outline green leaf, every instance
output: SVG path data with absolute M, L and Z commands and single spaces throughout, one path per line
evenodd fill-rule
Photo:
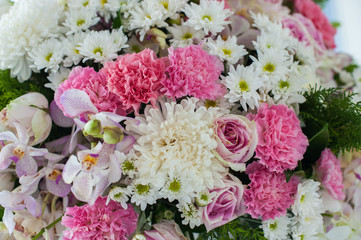
M 4 214 L 4 209 L 0 204 L 0 220 L 1 222 Z
M 122 26 L 121 13 L 122 12 L 118 11 L 117 15 L 113 20 L 113 29 L 117 29 L 121 27 Z
M 338 28 L 341 26 L 341 23 L 337 21 L 335 21 L 331 23 L 333 27 L 337 29 Z

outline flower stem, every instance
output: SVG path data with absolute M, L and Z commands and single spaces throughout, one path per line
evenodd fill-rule
M 35 240 L 42 236 L 42 234 L 46 231 L 44 230 L 48 230 L 54 226 L 59 222 L 60 222 L 63 216 L 60 217 L 54 221 L 44 228 L 42 228 L 40 232 L 31 239 L 34 240 Z

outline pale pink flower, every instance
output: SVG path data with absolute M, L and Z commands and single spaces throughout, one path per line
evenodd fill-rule
M 273 219 L 276 217 L 285 216 L 289 207 L 293 204 L 295 195 L 297 191 L 297 181 L 291 181 L 287 182 L 285 174 L 274 172 L 269 172 L 266 167 L 257 162 L 254 162 L 247 166 L 246 175 L 247 173 L 251 181 L 248 188 L 244 190 L 244 203 L 247 207 L 246 212 L 250 214 L 254 218 L 261 217 L 262 220 Z
M 216 195 L 212 198 L 212 202 L 205 206 L 203 209 L 202 219 L 207 231 L 223 225 L 233 220 L 244 213 L 245 208 L 242 201 L 243 195 L 243 186 L 241 181 L 235 177 L 230 174 L 223 179 L 224 187 L 216 187 L 209 192 Z
M 84 68 L 80 67 L 75 67 L 69 75 L 68 79 L 62 82 L 55 92 L 54 100 L 67 117 L 68 115 L 64 111 L 64 107 L 61 102 L 60 99 L 63 93 L 71 89 L 77 89 L 86 92 L 94 106 L 100 111 L 117 113 L 123 107 L 121 102 L 118 96 L 108 90 L 106 78 L 104 72 L 96 72 L 93 68 L 87 67 Z
M 159 95 L 159 91 L 161 87 L 161 81 L 166 78 L 165 71 L 166 67 L 166 63 L 164 58 L 157 59 L 157 58 L 153 50 L 146 49 L 139 53 L 128 54 L 121 56 L 115 61 L 106 63 L 102 71 L 106 75 L 107 85 L 110 91 L 118 96 L 123 105 L 123 110 L 134 110 L 137 114 L 141 104 L 142 103 L 150 103 L 154 106 Z
M 321 154 L 320 159 L 316 163 L 317 175 L 320 181 L 325 188 L 332 197 L 338 200 L 342 200 L 346 197 L 343 191 L 344 186 L 343 185 L 343 176 L 341 170 L 341 164 L 339 159 L 337 159 L 330 149 L 326 148 Z
M 161 82 L 163 86 L 161 90 L 166 96 L 174 98 L 180 98 L 184 96 L 193 96 L 202 100 L 206 99 L 213 100 L 220 96 L 223 96 L 225 92 L 223 85 L 219 82 L 219 77 L 224 68 L 222 62 L 215 56 L 209 54 L 198 45 L 191 45 L 186 47 L 177 49 L 169 48 L 169 58 L 170 64 L 167 69 L 169 77 Z
M 187 240 L 187 239 L 183 234 L 178 224 L 172 220 L 170 221 L 162 221 L 159 223 L 153 225 L 154 230 L 146 231 L 145 230 L 144 234 L 147 240 Z
M 316 29 L 322 33 L 322 37 L 326 47 L 330 49 L 331 48 L 332 49 L 336 47 L 334 38 L 336 34 L 336 30 L 329 21 L 322 11 L 321 7 L 311 0 L 294 0 L 294 8 L 295 12 L 299 12 L 300 13 L 312 21 L 316 28 Z
M 269 106 L 265 103 L 260 106 L 254 118 L 257 124 L 258 140 L 258 144 L 256 148 L 256 158 L 260 159 L 260 163 L 265 166 L 271 171 L 282 172 L 288 169 L 294 169 L 297 165 L 298 161 L 302 159 L 308 145 L 308 140 L 301 130 L 300 123 L 294 111 L 285 105 L 277 105 Z
M 100 239 L 123 240 L 127 240 L 137 227 L 138 214 L 134 211 L 133 207 L 129 203 L 127 209 L 123 209 L 120 204 L 112 200 L 106 205 L 106 197 L 99 197 L 91 207 L 89 204 L 80 207 L 76 206 L 70 208 L 68 207 L 62 220 L 62 224 L 68 228 L 67 230 L 63 232 L 63 240 L 96 240 Z

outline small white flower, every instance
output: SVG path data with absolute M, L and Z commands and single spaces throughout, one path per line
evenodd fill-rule
M 37 70 L 45 69 L 46 73 L 49 70 L 56 72 L 58 70 L 59 66 L 63 59 L 63 51 L 62 46 L 59 40 L 52 38 L 46 40 L 37 46 L 32 49 L 29 53 L 30 58 L 31 58 L 34 63 L 34 64 L 29 67 L 31 67 Z
M 265 52 L 269 49 L 271 48 L 276 49 L 276 51 L 281 52 L 285 50 L 288 46 L 288 43 L 282 39 L 280 39 L 278 34 L 274 32 L 272 32 L 265 34 L 266 33 L 261 33 L 258 37 L 257 35 L 257 40 L 255 43 L 253 40 L 253 44 L 256 50 L 258 51 Z
M 127 203 L 131 194 L 131 192 L 128 188 L 118 187 L 120 186 L 115 186 L 111 188 L 108 194 L 107 203 L 105 204 L 108 204 L 110 200 L 110 199 L 114 201 L 119 202 L 124 209 L 127 209 L 128 206 Z
M 263 86 L 264 80 L 255 72 L 251 66 L 245 67 L 241 65 L 237 65 L 236 71 L 232 65 L 227 77 L 223 77 L 223 84 L 230 90 L 225 96 L 225 98 L 228 98 L 230 102 L 239 102 L 246 111 L 247 109 L 247 105 L 252 109 L 259 106 L 260 96 L 257 91 L 259 88 Z
M 112 60 L 118 56 L 117 51 L 119 50 L 117 45 L 112 37 L 108 31 L 102 31 L 98 32 L 94 31 L 90 31 L 92 32 L 88 32 L 84 40 L 77 49 L 78 49 L 80 54 L 84 56 L 83 62 L 84 62 L 90 59 L 96 61 L 94 62 L 99 62 L 104 63 L 108 61 Z
M 131 14 L 130 12 L 136 8 L 139 4 L 139 0 L 134 0 L 128 1 L 130 0 L 120 0 L 120 11 L 123 15 L 123 16 L 126 20 Z
M 198 226 L 202 224 L 202 217 L 201 210 L 197 208 L 194 204 L 190 203 L 187 203 L 183 204 L 178 204 L 176 205 L 181 214 L 182 219 L 183 217 L 182 224 L 187 225 L 189 224 L 192 229 L 196 226 Z
M 84 56 L 80 54 L 79 50 L 77 49 L 83 41 L 86 35 L 86 33 L 82 32 L 77 32 L 77 33 L 70 35 L 66 36 L 68 37 L 63 40 L 62 46 L 63 44 L 64 53 L 66 57 L 63 62 L 64 67 L 70 67 L 73 65 L 77 65 L 81 61 Z
M 120 5 L 121 0 L 96 0 L 97 4 L 97 10 L 98 14 L 104 18 L 107 22 L 109 21 L 111 17 L 116 17 L 117 13 L 121 7 L 121 3 Z
M 123 27 L 118 28 L 120 29 L 113 29 L 111 33 L 111 37 L 113 38 L 114 42 L 115 43 L 117 47 L 117 51 L 119 51 L 123 48 L 129 47 L 128 46 L 126 43 L 128 39 L 124 34 L 123 29 Z
M 47 77 L 50 82 L 51 83 L 46 83 L 44 86 L 51 89 L 55 92 L 59 85 L 68 78 L 69 74 L 71 71 L 70 69 L 62 67 L 60 67 L 59 71 L 55 72 L 51 72 L 48 77 Z
M 209 192 L 210 191 L 206 190 L 201 192 L 196 196 L 196 200 L 195 202 L 197 206 L 202 207 L 203 207 L 207 205 L 212 202 L 212 198 L 216 195 L 216 192 L 209 193 Z
M 167 27 L 168 32 L 169 31 L 170 35 L 172 38 L 170 40 L 171 46 L 176 47 L 184 47 L 189 45 L 193 45 L 195 41 L 198 42 L 202 40 L 205 35 L 206 34 L 202 31 L 195 30 L 193 27 L 182 24 L 183 25 L 175 25 L 171 27 Z
M 188 0 L 152 0 L 155 2 L 152 4 L 158 4 L 162 6 L 163 8 L 163 13 L 165 18 L 173 18 L 173 19 L 177 18 L 177 14 L 176 13 L 180 11 L 185 5 L 187 1 Z
M 171 172 L 168 174 L 170 175 L 164 186 L 160 192 L 160 196 L 162 196 L 172 202 L 177 199 L 180 203 L 190 203 L 193 198 L 195 197 L 195 193 L 193 191 L 193 187 L 191 187 L 191 181 L 189 181 L 193 178 L 187 178 L 187 174 L 183 172 L 184 173 L 179 173 L 175 174 Z
M 238 62 L 241 58 L 247 54 L 247 51 L 245 50 L 243 45 L 238 45 L 237 43 L 237 39 L 235 36 L 229 37 L 225 42 L 221 37 L 219 35 L 216 41 L 212 40 L 214 39 L 208 38 L 207 42 L 207 46 L 209 49 L 209 53 L 213 55 L 215 55 L 220 58 L 223 62 L 226 61 L 231 64 L 234 64 Z
M 101 18 L 97 17 L 96 10 L 95 8 L 84 8 L 80 9 L 76 8 L 73 8 L 69 10 L 69 11 L 65 13 L 66 17 L 64 24 L 63 22 L 64 26 L 65 26 L 69 28 L 68 32 L 65 34 L 69 35 L 78 32 L 87 30 L 92 26 L 96 24 L 100 19 Z
M 150 184 L 146 184 L 136 183 L 132 182 L 134 183 L 130 186 L 128 186 L 128 188 L 133 194 L 131 198 L 131 202 L 137 204 L 135 205 L 140 206 L 141 210 L 143 211 L 145 210 L 147 205 L 151 205 L 155 203 L 156 203 L 157 197 L 156 189 Z
M 219 97 L 214 100 L 210 100 L 206 99 L 207 100 L 201 100 L 197 102 L 197 107 L 203 106 L 207 108 L 207 109 L 211 107 L 218 108 L 219 113 L 228 114 L 230 113 L 230 111 L 235 104 L 228 101 L 227 98 L 221 97 Z
M 260 227 L 263 229 L 264 235 L 268 240 L 284 240 L 288 238 L 289 229 L 288 226 L 290 223 L 290 219 L 286 216 L 282 217 L 276 218 L 274 220 L 272 219 L 262 221 L 262 225 Z
M 233 14 L 229 9 L 224 9 L 224 1 L 210 0 L 200 0 L 200 4 L 198 5 L 194 3 L 187 4 L 184 9 L 184 12 L 188 18 L 189 18 L 185 24 L 191 26 L 197 30 L 203 30 L 207 35 L 210 31 L 212 34 L 216 34 L 224 29 L 224 26 L 230 22 L 225 20 Z
M 134 177 L 136 173 L 136 169 L 134 163 L 134 161 L 138 158 L 133 149 L 132 148 L 126 156 L 124 153 L 120 153 L 121 156 L 117 156 L 117 157 L 119 160 L 121 168 L 123 174 L 125 174 L 129 176 L 129 178 L 133 178 Z

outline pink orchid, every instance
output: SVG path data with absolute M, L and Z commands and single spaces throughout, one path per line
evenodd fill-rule
M 20 124 L 15 122 L 14 124 L 16 128 L 18 137 L 13 134 L 12 132 L 8 131 L 0 133 L 0 141 L 6 141 L 0 153 L 0 170 L 7 169 L 10 165 L 13 160 L 16 165 L 16 172 L 19 177 L 26 175 L 31 175 L 36 173 L 38 168 L 37 164 L 33 157 L 36 156 L 44 156 L 49 150 L 42 148 L 38 149 L 33 147 L 28 146 L 29 140 L 29 136 L 25 128 Z
M 116 159 L 109 156 L 114 152 L 114 145 L 107 144 L 103 144 L 99 142 L 93 149 L 80 151 L 77 153 L 77 157 L 73 155 L 69 158 L 63 170 L 63 178 L 65 183 L 72 184 L 71 190 L 77 199 L 83 201 L 93 203 L 109 184 L 120 180 L 121 172 L 120 164 L 116 160 Z

